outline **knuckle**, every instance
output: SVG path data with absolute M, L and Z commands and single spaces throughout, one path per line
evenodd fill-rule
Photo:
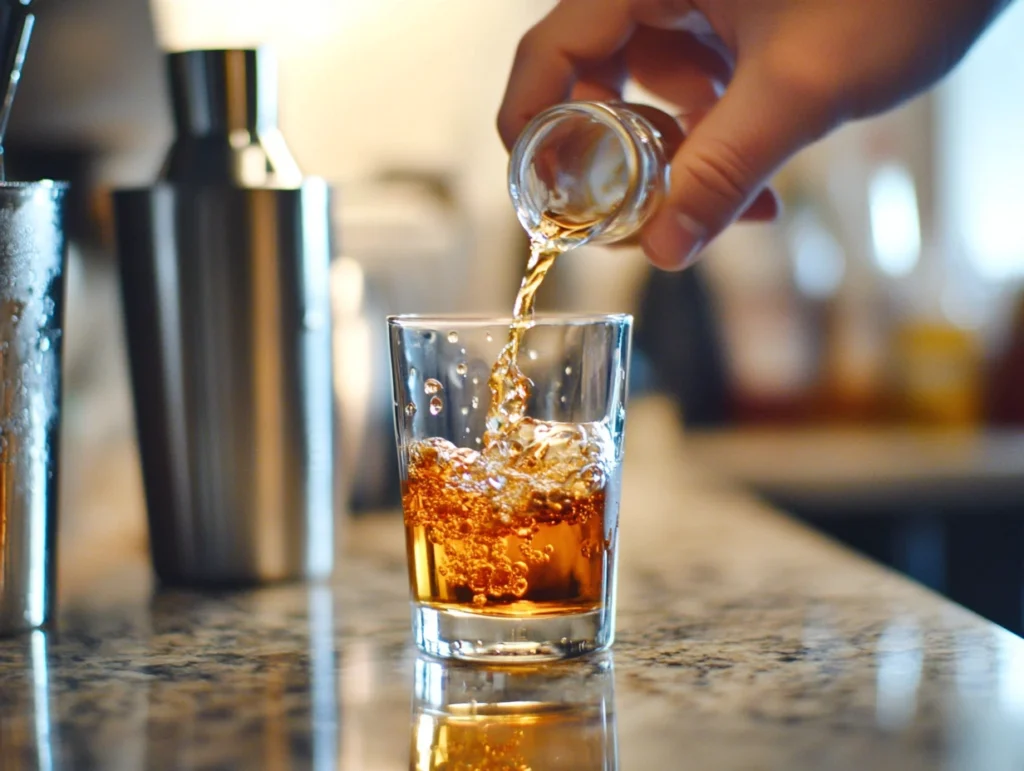
M 533 57 L 542 46 L 542 33 L 539 27 L 535 26 L 524 33 L 517 45 L 514 58 L 517 63 L 526 61 Z
M 746 201 L 758 181 L 755 173 L 742 154 L 726 141 L 711 140 L 694 149 L 689 159 L 688 170 L 698 185 L 710 195 L 716 204 L 731 209 L 739 206 Z
M 829 65 L 826 57 L 816 67 L 809 67 L 805 60 L 795 60 L 790 54 L 773 58 L 764 70 L 774 90 L 782 97 L 781 101 L 790 109 L 799 110 L 802 125 L 809 141 L 819 139 L 844 119 L 844 101 L 855 91 L 854 84 L 845 82 L 843 72 Z

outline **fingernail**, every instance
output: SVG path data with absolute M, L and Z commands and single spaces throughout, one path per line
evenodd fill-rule
M 644 245 L 656 266 L 669 270 L 681 270 L 691 265 L 696 259 L 707 240 L 707 230 L 703 225 L 688 215 L 678 212 L 664 214 L 649 226 L 643 240 Z

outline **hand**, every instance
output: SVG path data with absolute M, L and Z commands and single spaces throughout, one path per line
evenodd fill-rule
M 528 120 L 543 109 L 566 99 L 619 99 L 627 76 L 679 108 L 688 137 L 672 160 L 671 188 L 662 207 L 642 233 L 643 248 L 654 265 L 669 270 L 687 267 L 710 240 L 741 215 L 748 219 L 772 219 L 778 212 L 778 201 L 765 183 L 787 158 L 845 121 L 874 114 L 894 106 L 936 81 L 953 67 L 1008 0 L 563 0 L 524 36 L 518 48 L 498 120 L 499 133 L 510 148 Z

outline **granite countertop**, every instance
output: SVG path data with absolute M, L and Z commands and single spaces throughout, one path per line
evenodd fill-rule
M 481 748 L 480 760 L 434 768 L 625 769 L 1018 769 L 1024 766 L 1024 646 L 1020 639 L 877 565 L 861 559 L 711 476 L 673 431 L 665 404 L 645 401 L 631 406 L 623 505 L 618 640 L 610 657 L 549 670 L 552 678 L 605 693 L 599 757 L 552 755 L 528 765 L 508 765 Z M 422 749 L 424 719 L 412 697 L 415 682 L 444 676 L 444 666 L 419 660 L 410 648 L 407 589 L 400 518 L 391 513 L 352 522 L 338 575 L 330 585 L 286 585 L 236 593 L 156 592 L 138 538 L 125 527 L 66 537 L 62 549 L 62 608 L 57 629 L 0 642 L 0 769 L 338 769 L 365 771 L 408 769 Z M 141 518 L 136 469 L 122 441 L 93 453 L 93 473 L 76 473 L 70 505 L 89 513 Z M 495 671 L 481 676 L 493 685 L 505 676 Z

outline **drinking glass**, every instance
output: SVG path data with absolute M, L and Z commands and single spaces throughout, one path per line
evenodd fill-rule
M 614 672 L 610 651 L 586 659 L 539 667 L 479 666 L 461 662 L 445 662 L 421 656 L 415 662 L 410 768 L 416 771 L 440 771 L 444 769 L 545 769 L 549 771 L 615 771 L 619 769 L 614 702 Z
M 485 661 L 523 660 L 531 662 L 567 658 L 608 647 L 613 642 L 620 482 L 632 319 L 626 315 L 540 315 L 527 321 L 518 356 L 518 366 L 531 383 L 523 420 L 497 443 L 488 431 L 491 369 L 509 338 L 511 318 L 396 316 L 388 319 L 397 437 L 416 645 L 426 653 L 441 657 Z

